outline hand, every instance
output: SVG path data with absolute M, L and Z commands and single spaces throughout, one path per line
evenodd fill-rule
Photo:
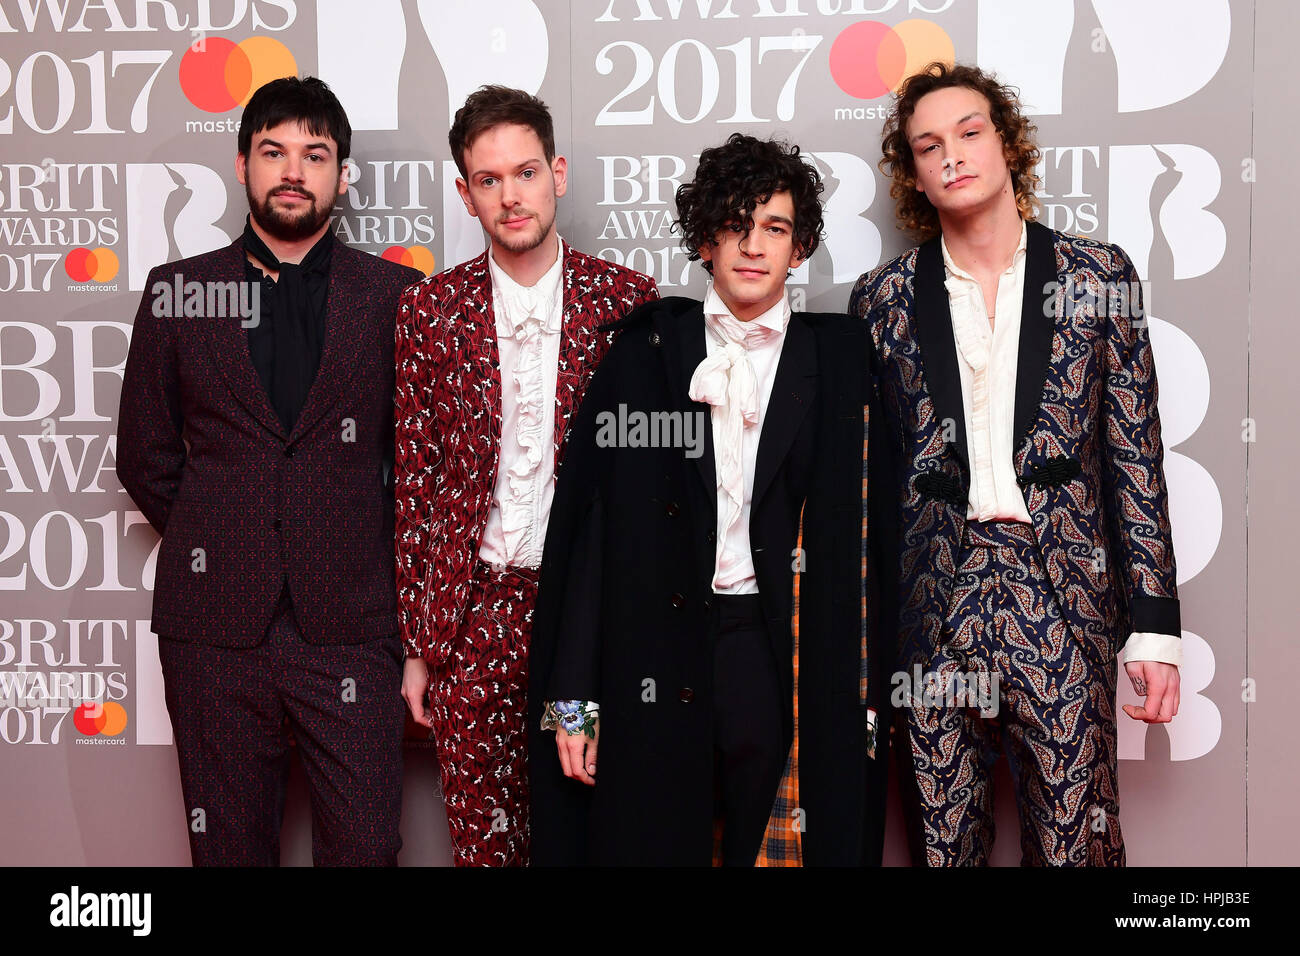
M 401 693 L 415 722 L 425 727 L 432 729 L 431 713 L 425 704 L 429 685 L 429 677 L 427 665 L 423 657 L 406 658 L 404 669 Z
M 597 745 L 599 734 L 599 717 L 596 717 L 592 728 L 595 738 L 588 738 L 585 733 L 571 735 L 562 728 L 557 728 L 555 733 L 558 753 L 563 772 L 566 776 L 592 786 L 595 784 Z
M 1180 682 L 1179 669 L 1174 665 L 1153 661 L 1136 661 L 1124 664 L 1125 669 L 1138 694 L 1146 698 L 1141 706 L 1124 705 L 1123 709 L 1130 718 L 1151 723 L 1167 723 L 1177 714 L 1180 700 Z

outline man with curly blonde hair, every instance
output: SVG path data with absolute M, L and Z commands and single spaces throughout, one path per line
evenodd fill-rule
M 1130 718 L 1165 723 L 1178 712 L 1181 633 L 1153 360 L 1136 269 L 1119 246 L 1055 231 L 1035 221 L 1038 149 L 1014 91 L 977 67 L 934 63 L 903 83 L 883 130 L 881 170 L 891 177 L 899 225 L 922 243 L 859 279 L 848 310 L 868 321 L 870 362 L 899 458 L 897 510 L 899 557 L 891 590 L 896 599 L 900 670 L 893 677 L 904 794 L 914 858 L 932 866 L 986 864 L 993 840 L 991 767 L 1005 748 L 1016 782 L 1023 864 L 1121 866 L 1126 858 L 1118 818 L 1115 709 L 1118 652 L 1143 705 L 1124 707 Z

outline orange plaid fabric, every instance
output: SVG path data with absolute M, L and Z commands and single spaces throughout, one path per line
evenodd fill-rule
M 793 737 L 790 750 L 760 849 L 755 862 L 755 866 L 802 866 L 802 847 L 803 815 L 799 801 L 798 757 L 799 743 L 799 715 L 798 711 L 800 592 L 803 562 L 800 561 L 794 573 L 792 610 L 793 724 Z M 802 554 L 803 512 L 801 508 L 796 546 L 796 554 Z
M 803 811 L 800 807 L 798 768 L 799 734 L 799 652 L 801 567 L 794 572 L 791 628 L 793 639 L 792 661 L 793 671 L 793 740 L 755 865 L 767 867 L 804 865 L 801 837 L 804 827 Z M 860 677 L 859 682 L 860 699 L 865 704 L 868 698 L 867 619 L 866 589 L 868 512 L 867 508 L 868 476 L 867 467 L 869 408 L 864 406 L 864 424 L 862 454 L 861 593 Z M 801 507 L 796 553 L 802 554 L 803 512 Z M 868 732 L 868 751 L 874 758 L 874 719 Z

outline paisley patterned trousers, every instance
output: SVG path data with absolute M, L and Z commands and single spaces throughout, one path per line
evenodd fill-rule
M 992 767 L 1004 748 L 1015 780 L 1023 865 L 1080 866 L 1124 866 L 1125 855 L 1118 815 L 1115 685 L 1118 668 L 1113 658 L 1102 667 L 1086 654 L 1062 617 L 1050 582 L 1045 575 L 1030 526 L 1014 522 L 967 522 L 947 618 L 939 648 L 929 662 L 912 662 L 904 686 L 911 688 L 903 714 L 910 740 L 919 818 L 915 823 L 927 866 L 986 865 L 994 838 Z
M 519 568 L 496 569 L 476 560 L 468 601 L 454 642 L 435 646 L 431 669 L 430 706 L 455 866 L 527 866 L 529 839 L 526 695 L 528 680 L 528 649 L 537 591 L 537 571 Z

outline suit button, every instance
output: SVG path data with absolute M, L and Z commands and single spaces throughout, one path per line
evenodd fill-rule
M 691 703 L 694 699 L 694 690 L 688 687 L 679 689 L 679 701 L 686 703 Z
M 292 459 L 294 456 L 295 450 L 291 447 L 285 449 L 285 457 Z
M 674 592 L 671 596 L 670 600 L 673 607 L 676 608 L 680 608 L 684 606 L 685 602 L 685 597 L 679 592 Z
M 716 532 L 711 530 L 707 535 L 707 540 L 710 544 L 716 542 Z
M 666 512 L 669 517 L 675 517 L 680 513 L 679 505 L 675 502 L 669 502 L 666 506 Z
M 281 528 L 281 519 L 277 518 L 273 520 L 273 529 L 279 531 Z
M 649 338 L 649 343 L 653 346 L 658 348 L 661 344 L 661 335 L 656 331 L 651 331 Z

